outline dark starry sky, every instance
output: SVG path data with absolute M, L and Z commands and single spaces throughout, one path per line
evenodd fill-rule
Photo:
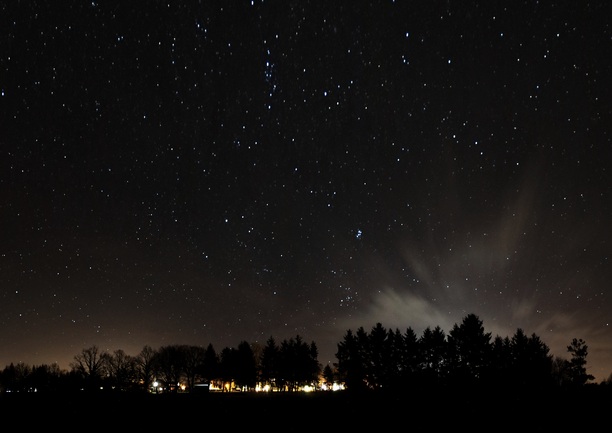
M 63 369 L 83 349 L 94 345 L 135 355 L 146 345 L 189 344 L 234 347 L 242 340 L 264 344 L 271 335 L 278 341 L 299 335 L 318 344 L 320 363 L 334 362 L 336 349 L 346 330 L 376 325 L 417 331 L 439 325 L 446 333 L 468 313 L 476 313 L 491 334 L 511 337 L 518 328 L 539 335 L 554 355 L 567 358 L 566 347 L 573 338 L 584 338 L 589 348 L 587 371 L 601 381 L 612 373 L 611 215 L 612 31 L 609 1 L 528 1 L 281 1 L 123 2 L 71 1 L 11 1 L 0 4 L 0 219 L 0 367 L 16 361 L 32 364 L 59 362 Z

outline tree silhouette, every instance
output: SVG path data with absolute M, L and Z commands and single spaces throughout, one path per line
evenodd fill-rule
M 365 366 L 366 360 L 365 353 L 365 349 L 361 347 L 363 343 L 363 337 L 359 340 L 353 331 L 349 329 L 345 334 L 343 340 L 338 343 L 337 348 L 336 357 L 338 361 L 336 365 L 340 380 L 344 382 L 348 389 L 353 390 L 362 390 L 366 388 L 366 377 Z M 361 333 L 365 332 L 362 327 L 357 331 Z
M 334 370 L 330 364 L 326 364 L 323 369 L 322 372 L 323 378 L 327 387 L 329 387 L 333 384 L 335 380 L 335 375 L 336 377 Z
M 387 330 L 383 327 L 381 323 L 377 323 L 372 328 L 367 338 L 367 343 L 365 344 L 366 362 L 366 377 L 368 382 L 372 388 L 376 388 L 388 385 L 389 372 L 391 359 L 391 350 L 387 343 Z
M 491 333 L 485 333 L 483 323 L 475 314 L 467 314 L 460 325 L 455 324 L 449 333 L 447 340 L 448 346 L 449 367 L 454 380 L 466 385 L 481 381 L 489 368 L 491 356 Z
M 315 343 L 307 344 L 300 335 L 296 335 L 296 337 L 284 340 L 281 342 L 279 354 L 279 373 L 282 384 L 286 387 L 288 391 L 295 391 L 300 387 L 306 385 L 310 385 L 318 380 L 318 376 L 320 369 L 317 358 L 318 356 L 318 350 Z
M 532 388 L 547 388 L 553 384 L 552 371 L 552 362 L 553 358 L 547 345 L 534 333 L 532 333 L 528 340 L 528 351 L 530 359 L 530 367 L 527 373 L 527 380 Z
M 2 383 L 4 389 L 13 392 L 27 392 L 29 387 L 28 378 L 31 374 L 32 370 L 29 365 L 23 363 L 11 364 L 5 367 L 0 376 Z
M 154 362 L 156 372 L 158 380 L 162 382 L 171 392 L 176 393 L 179 391 L 179 385 L 184 376 L 186 359 L 186 355 L 185 346 L 181 345 L 166 345 L 168 346 L 163 346 L 157 351 Z
M 518 328 L 510 340 L 508 365 L 509 385 L 514 388 L 537 387 L 541 388 L 552 383 L 552 356 L 549 355 L 549 349 L 540 339 L 537 335 L 532 334 L 529 338 L 521 328 Z
M 62 372 L 58 364 L 47 365 L 46 363 L 41 365 L 32 367 L 30 377 L 28 381 L 29 387 L 36 392 L 49 392 L 53 391 L 56 392 L 61 390 L 61 386 Z
M 253 351 L 249 343 L 245 341 L 243 341 L 238 344 L 235 356 L 235 363 L 234 380 L 237 386 L 245 390 L 249 390 L 254 389 L 257 381 L 257 365 Z
M 276 388 L 279 377 L 280 350 L 274 338 L 270 335 L 263 349 L 261 361 L 260 379 L 264 385 L 269 385 L 272 389 Z
M 96 389 L 101 385 L 101 381 L 105 371 L 105 361 L 97 345 L 94 345 L 86 349 L 83 349 L 81 353 L 74 356 L 74 361 L 70 364 L 73 371 L 74 371 L 80 375 L 84 382 L 83 387 L 87 390 L 92 391 Z
M 109 385 L 114 389 L 123 391 L 129 389 L 136 382 L 135 379 L 137 375 L 136 361 L 134 357 L 127 355 L 123 350 L 119 349 L 113 352 L 113 354 L 103 353 L 102 356 Z
M 236 375 L 237 367 L 237 362 L 236 358 L 237 356 L 236 349 L 232 347 L 226 347 L 222 349 L 220 354 L 219 371 L 219 379 L 221 380 L 223 392 L 231 391 L 231 387 L 233 379 Z
M 569 375 L 571 384 L 580 386 L 583 385 L 589 381 L 594 379 L 594 377 L 586 372 L 586 368 L 588 351 L 588 347 L 585 341 L 581 339 L 573 338 L 569 346 L 567 346 L 567 351 L 571 354 L 571 358 L 569 362 Z
M 204 363 L 206 350 L 202 347 L 193 345 L 184 346 L 184 370 L 187 389 L 190 391 L 194 389 L 196 383 L 202 380 L 202 367 Z
M 444 331 L 438 325 L 432 330 L 429 326 L 424 330 L 418 341 L 421 365 L 420 372 L 424 380 L 431 385 L 442 384 L 447 379 L 448 357 L 448 347 Z
M 487 376 L 487 381 L 490 383 L 494 383 L 501 387 L 506 387 L 513 383 L 513 380 L 510 373 L 512 362 L 512 347 L 510 338 L 508 336 L 504 337 L 497 335 L 493 341 L 491 349 L 491 359 Z
M 142 389 L 146 391 L 150 389 L 155 378 L 155 359 L 158 352 L 146 344 L 135 359 L 137 378 L 142 385 Z
M 305 371 L 303 379 L 305 383 L 314 384 L 318 383 L 319 376 L 321 373 L 321 366 L 318 361 L 318 348 L 314 340 L 309 345 L 308 357 L 304 361 Z
M 571 383 L 570 370 L 570 365 L 569 361 L 556 355 L 552 361 L 552 380 L 554 384 L 558 387 L 562 387 L 566 386 Z
M 202 366 L 202 378 L 207 381 L 212 382 L 217 378 L 218 378 L 220 369 L 219 362 L 219 358 L 215 350 L 213 345 L 209 343 L 206 349 L 204 356 L 204 360 Z
M 416 382 L 420 363 L 419 340 L 414 330 L 409 326 L 402 335 L 400 350 L 400 354 L 399 381 L 399 386 L 410 386 Z
M 450 386 L 476 390 L 479 386 L 491 389 L 523 390 L 528 389 L 547 389 L 554 385 L 553 362 L 548 347 L 535 333 L 528 337 L 520 327 L 511 338 L 497 336 L 491 342 L 491 333 L 485 332 L 482 321 L 474 314 L 467 314 L 460 324 L 455 324 L 447 336 L 439 326 L 425 328 L 419 339 L 410 327 L 402 337 L 398 330 L 387 330 L 378 322 L 368 334 L 363 327 L 358 328 L 356 333 L 349 329 L 340 343 L 336 355 L 338 376 L 350 390 L 371 389 L 395 389 L 408 385 L 422 389 L 440 386 Z M 578 355 L 575 364 L 578 368 L 582 364 L 580 354 L 587 354 L 582 350 L 575 350 Z M 577 367 L 577 377 L 582 377 Z M 578 342 L 575 347 L 583 349 Z

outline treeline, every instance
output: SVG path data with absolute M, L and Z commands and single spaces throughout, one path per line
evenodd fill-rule
M 588 347 L 582 339 L 573 339 L 567 349 L 571 356 L 569 360 L 551 355 L 548 347 L 535 333 L 528 337 L 520 327 L 512 337 L 492 337 L 491 333 L 486 333 L 481 320 L 474 314 L 467 314 L 461 324 L 455 324 L 447 335 L 440 327 L 426 328 L 419 338 L 410 326 L 403 334 L 397 329 L 386 329 L 378 322 L 369 333 L 362 327 L 355 332 L 349 329 L 338 346 L 337 359 L 337 373 L 344 381 L 348 389 L 384 389 L 446 386 L 473 387 L 493 387 L 497 389 L 512 389 L 564 387 L 580 387 L 595 378 L 586 371 Z
M 194 392 L 199 384 L 205 384 L 223 391 L 249 391 L 258 388 L 291 392 L 310 385 L 316 389 L 338 383 L 350 390 L 369 390 L 448 386 L 493 386 L 497 388 L 520 388 L 579 387 L 594 379 L 586 370 L 588 347 L 582 339 L 573 339 L 567 348 L 571 358 L 567 360 L 551 355 L 548 346 L 535 334 L 528 336 L 519 328 L 512 337 L 494 337 L 485 331 L 481 320 L 475 314 L 468 314 L 460 324 L 455 324 L 447 335 L 440 327 L 426 328 L 420 337 L 409 326 L 404 333 L 397 329 L 386 329 L 379 322 L 368 332 L 362 327 L 353 332 L 349 329 L 337 346 L 336 363 L 322 367 L 318 361 L 318 349 L 315 342 L 306 343 L 299 334 L 278 344 L 271 336 L 263 347 L 243 341 L 234 348 L 226 347 L 218 354 L 213 346 L 169 345 L 155 349 L 147 345 L 134 357 L 121 350 L 102 352 L 96 345 L 85 349 L 75 356 L 69 370 L 61 370 L 56 364 L 35 366 L 20 363 L 7 365 L 0 373 L 0 392 L 42 392 L 86 390 L 107 390 L 145 392 Z
M 128 355 L 121 349 L 111 353 L 102 351 L 95 345 L 85 349 L 75 356 L 69 370 L 61 370 L 56 364 L 35 366 L 11 363 L 0 372 L 0 392 L 11 392 L 117 391 L 176 393 L 196 391 L 198 383 L 216 387 L 222 391 L 250 391 L 259 386 L 267 386 L 271 390 L 294 391 L 303 386 L 317 384 L 319 375 L 318 350 L 314 342 L 307 344 L 300 335 L 277 343 L 271 336 L 262 350 L 244 341 L 240 342 L 237 347 L 226 347 L 218 354 L 211 343 L 206 347 L 191 345 L 169 345 L 155 349 L 147 345 L 135 356 Z

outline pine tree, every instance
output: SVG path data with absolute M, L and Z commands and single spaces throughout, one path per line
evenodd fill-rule
M 588 350 L 588 346 L 584 340 L 574 338 L 569 346 L 567 346 L 567 351 L 571 354 L 571 358 L 569 362 L 569 374 L 572 385 L 583 386 L 587 381 L 595 379 L 593 375 L 587 374 L 586 369 Z

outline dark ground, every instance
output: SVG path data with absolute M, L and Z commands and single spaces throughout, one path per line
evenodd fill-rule
M 534 394 L 518 398 L 507 395 L 471 395 L 465 392 L 440 392 L 415 395 L 404 393 L 383 393 L 355 395 L 347 392 L 287 393 L 260 394 L 250 393 L 223 393 L 164 395 L 111 394 L 88 395 L 82 394 L 46 395 L 42 394 L 0 395 L 0 415 L 5 425 L 12 425 L 23 431 L 43 429 L 65 431 L 101 430 L 118 431 L 136 430 L 169 431 L 186 430 L 207 431 L 211 429 L 259 431 L 347 430 L 351 429 L 385 431 L 391 429 L 399 431 L 422 431 L 426 429 L 467 427 L 474 431 L 507 431 L 521 429 L 532 431 L 546 431 L 576 429 L 586 432 L 608 422 L 612 407 L 611 392 L 595 390 L 591 392 L 552 395 Z

